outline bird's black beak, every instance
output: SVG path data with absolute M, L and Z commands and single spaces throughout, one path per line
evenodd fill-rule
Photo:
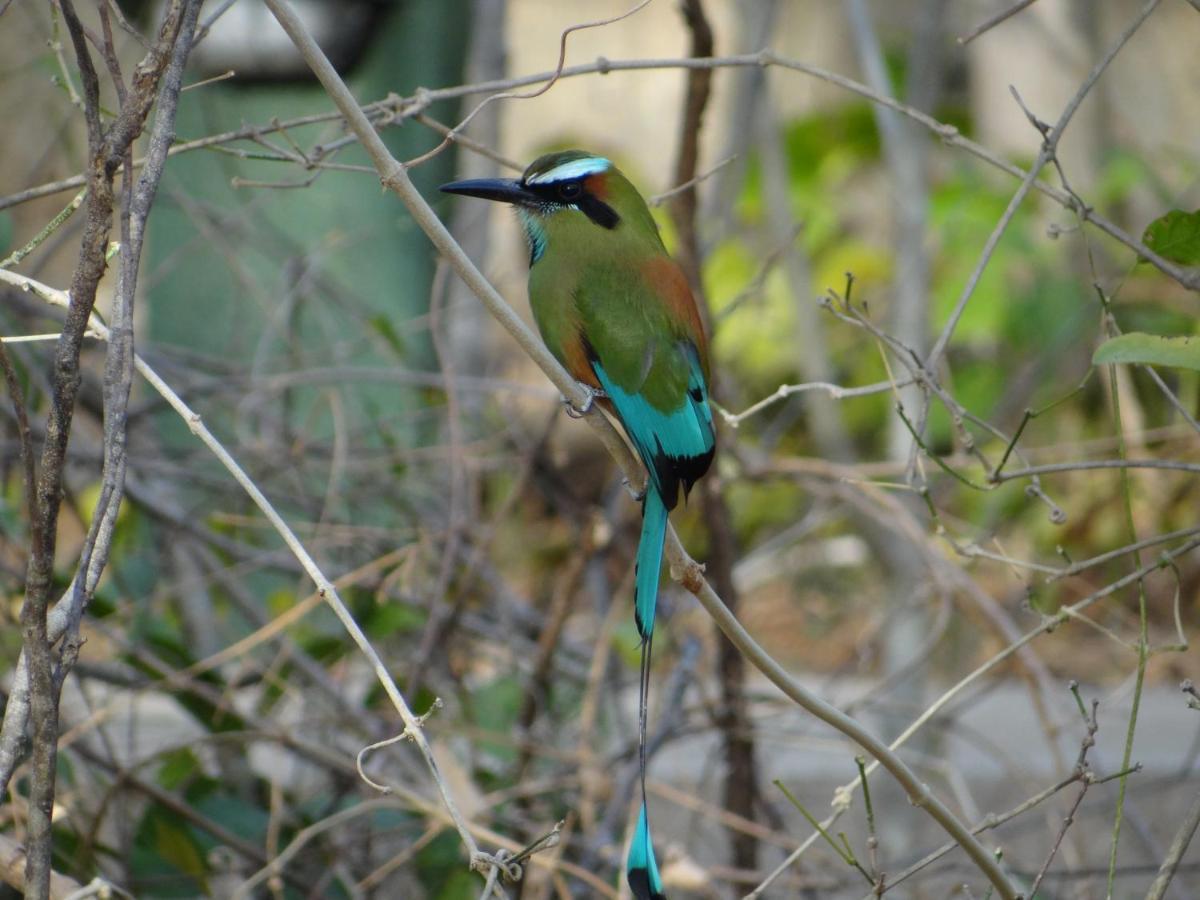
M 531 206 L 540 202 L 540 198 L 522 184 L 519 180 L 497 179 L 471 179 L 444 184 L 439 189 L 444 192 L 509 203 L 520 206 Z

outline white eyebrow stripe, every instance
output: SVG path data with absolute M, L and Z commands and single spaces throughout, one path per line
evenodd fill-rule
M 527 179 L 527 184 L 547 184 L 562 181 L 567 181 L 608 171 L 611 167 L 611 163 L 608 159 L 601 157 L 589 157 L 569 161 L 545 172 L 537 174 Z

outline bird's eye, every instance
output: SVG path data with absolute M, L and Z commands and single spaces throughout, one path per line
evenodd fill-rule
M 561 199 L 572 202 L 580 197 L 582 190 L 580 184 L 577 182 L 568 182 L 558 186 L 558 194 Z

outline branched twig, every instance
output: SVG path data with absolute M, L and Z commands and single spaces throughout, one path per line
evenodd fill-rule
M 966 44 L 1032 5 L 1037 0 L 1017 0 L 1019 1 L 992 16 L 966 34 L 958 38 L 958 42 L 961 46 Z
M 682 585 L 692 592 L 742 654 L 790 699 L 864 748 L 875 760 L 871 767 L 884 766 L 906 791 L 911 803 L 927 813 L 964 849 L 974 864 L 984 873 L 999 895 L 1006 900 L 1015 900 L 1019 895 L 990 853 L 978 842 L 965 826 L 929 789 L 894 751 L 896 743 L 889 747 L 853 719 L 809 692 L 754 641 L 704 579 L 697 564 L 687 558 L 674 533 L 668 533 L 668 557 L 672 563 L 672 575 L 679 575 Z M 677 562 L 687 559 L 691 565 L 677 572 Z M 848 792 L 844 792 L 844 802 L 848 804 Z
M 1161 555 L 1156 562 L 1143 566 L 1048 617 L 1038 627 L 1010 640 L 1007 646 L 948 689 L 932 703 L 927 706 L 915 720 L 887 746 L 890 751 L 896 751 L 933 719 L 956 697 L 985 674 L 1018 653 L 1040 635 L 1054 630 L 1082 611 L 1143 578 L 1152 571 L 1169 566 L 1173 561 L 1200 547 L 1200 538 L 1193 539 Z M 839 787 L 834 792 L 834 813 L 821 824 L 827 828 L 849 805 L 851 792 L 863 784 L 860 778 Z M 799 847 L 749 896 L 755 897 L 762 896 L 759 892 L 795 862 L 818 837 L 814 834 Z M 866 768 L 866 776 L 870 775 L 882 764 L 882 760 L 872 751 L 876 759 Z M 760 671 L 766 671 L 753 658 Z M 697 594 L 703 604 L 704 596 Z
M 764 50 L 756 53 L 699 59 L 678 58 L 623 60 L 600 59 L 595 62 L 562 68 L 560 79 L 613 72 L 682 68 L 779 67 L 814 77 L 898 112 L 933 132 L 944 144 L 960 149 L 997 169 L 1019 179 L 1027 178 L 1028 172 L 960 133 L 955 126 L 944 123 L 921 111 L 875 91 L 857 81 L 825 69 Z M 415 115 L 437 101 L 516 88 L 544 82 L 556 73 L 548 72 L 421 92 L 411 98 L 389 97 L 360 108 L 370 118 L 391 122 Z M 1185 287 L 1200 291 L 1200 274 L 1163 257 L 1091 208 L 1078 211 L 1082 218 Z M 72 176 L 0 198 L 0 210 L 86 184 L 85 176 Z M 171 154 L 187 152 L 275 131 L 270 126 L 252 125 L 177 145 Z M 1034 179 L 1033 188 L 1067 209 L 1074 208 L 1075 202 L 1069 193 L 1041 179 Z M 308 115 L 281 122 L 279 129 L 334 120 L 342 116 L 337 112 Z
M 533 99 L 547 93 L 562 76 L 565 64 L 567 41 L 570 34 L 576 31 L 607 26 L 632 16 L 648 5 L 651 0 L 642 0 L 633 7 L 622 13 L 605 19 L 571 25 L 561 32 L 559 40 L 559 55 L 555 69 L 546 82 L 535 90 L 523 93 L 515 92 L 506 92 L 490 95 L 481 102 L 461 121 L 446 133 L 442 142 L 431 150 L 405 162 L 405 167 L 416 166 L 440 154 L 483 109 L 494 101 L 508 99 Z
M 581 408 L 586 398 L 584 389 L 569 376 L 471 262 L 414 187 L 404 167 L 392 157 L 360 106 L 285 0 L 266 0 L 267 4 L 305 58 L 374 162 L 384 185 L 400 196 L 415 220 L 464 281 L 568 399 Z M 797 703 L 852 738 L 883 763 L 907 791 L 914 803 L 924 809 L 963 846 L 975 865 L 980 868 L 1004 900 L 1015 900 L 1017 893 L 993 857 L 972 837 L 964 824 L 927 789 L 907 765 L 861 725 L 807 691 L 753 640 L 704 579 L 699 566 L 686 555 L 673 529 L 669 530 L 665 555 L 675 577 L 696 596 L 746 658 Z M 628 476 L 638 471 L 627 448 L 603 415 L 592 413 L 584 418 L 595 429 Z
M 87 215 L 78 263 L 72 281 L 68 311 L 56 349 L 52 398 L 36 486 L 25 600 L 21 612 L 24 665 L 29 688 L 28 714 L 33 735 L 26 893 L 36 900 L 48 896 L 51 868 L 51 814 L 54 797 L 60 675 L 55 673 L 47 620 L 67 448 L 80 380 L 79 360 L 99 281 L 106 267 L 106 247 L 114 201 L 113 179 L 145 122 L 184 20 L 184 6 L 177 0 L 166 9 L 152 50 L 136 69 L 129 89 L 117 88 L 122 103 L 117 117 L 107 126 L 101 123 L 99 80 L 88 47 L 88 39 L 71 0 L 60 0 L 59 6 L 74 49 L 81 80 L 88 144 Z M 24 703 L 16 703 L 14 709 L 6 709 L 4 726 L 0 733 L 0 793 L 8 787 L 24 728 Z M 68 667 L 77 648 L 66 646 L 63 651 L 64 669 Z
M 826 382 L 805 382 L 797 384 L 782 384 L 771 394 L 737 414 L 733 414 L 723 409 L 718 409 L 725 423 L 736 428 L 746 419 L 790 396 L 810 391 L 823 391 L 835 400 L 868 396 L 891 391 L 894 386 L 906 386 L 914 383 L 914 379 L 904 379 L 895 383 L 887 381 L 856 387 L 846 387 Z
M 218 459 L 269 520 L 316 586 L 318 593 L 333 610 L 370 664 L 374 672 L 405 724 L 404 734 L 416 743 L 439 788 L 448 813 L 464 840 L 474 865 L 485 865 L 489 857 L 481 854 L 439 771 L 418 719 L 411 711 L 379 656 L 345 606 L 333 584 L 327 579 L 298 538 L 254 482 L 203 423 L 201 419 L 141 357 L 135 355 L 134 363 L 137 370 L 183 419 L 192 431 Z M 0 281 L 32 291 L 54 305 L 65 306 L 69 301 L 67 295 L 20 275 L 0 269 Z M 108 329 L 94 318 L 90 326 L 104 339 L 108 338 Z M 15 705 L 10 702 L 5 721 L 7 732 L 8 713 Z
M 1072 681 L 1070 688 L 1079 706 L 1086 728 L 1086 734 L 1082 741 L 1075 768 L 1075 775 L 1080 784 L 1080 788 L 1059 830 L 1048 854 L 1030 886 L 1029 897 L 1036 897 L 1038 889 L 1059 849 L 1068 830 L 1074 822 L 1074 817 L 1089 787 L 1097 781 L 1087 767 L 1087 756 L 1089 751 L 1095 744 L 1095 736 L 1099 729 L 1097 717 L 1099 701 L 1093 701 L 1090 716 L 1085 710 L 1078 692 L 1078 685 Z
M 701 252 L 696 218 L 701 129 L 711 93 L 712 69 L 698 68 L 688 70 L 673 178 L 683 189 L 675 192 L 668 208 L 678 235 L 677 259 L 695 295 L 700 314 L 711 335 L 713 318 L 701 275 Z M 722 794 L 724 807 L 741 818 L 752 819 L 759 791 L 755 744 L 745 693 L 745 660 L 724 636 L 718 636 L 717 673 L 721 700 L 713 718 L 721 736 L 726 766 Z M 729 506 L 716 478 L 701 482 L 702 512 L 708 537 L 708 575 L 732 613 L 737 614 L 741 597 L 733 577 L 733 565 L 740 552 Z M 711 58 L 714 48 L 713 33 L 701 0 L 685 0 L 680 7 L 690 35 L 690 57 L 697 59 Z M 738 869 L 754 870 L 758 863 L 758 841 L 754 835 L 740 829 L 728 829 L 732 845 L 731 864 Z M 709 386 L 713 396 L 721 396 L 721 384 L 717 380 Z
M 1076 685 L 1072 681 L 1071 690 L 1080 707 L 1086 730 L 1074 768 L 1069 776 L 1023 801 L 1016 806 L 1000 814 L 990 814 L 972 828 L 974 834 L 979 834 L 994 829 L 1022 815 L 1074 783 L 1081 783 L 1084 787 L 1104 782 L 1105 778 L 1096 778 L 1086 764 L 1087 753 L 1094 744 L 1094 738 L 1097 728 L 1093 705 L 1093 715 L 1089 718 L 1079 698 Z M 930 853 L 911 866 L 892 877 L 889 882 L 889 888 L 897 886 L 952 851 L 957 845 L 951 841 Z M 873 892 L 861 899 L 868 900 L 876 896 Z M 1035 896 L 1032 889 L 1028 895 Z
M 773 783 L 802 815 L 805 819 L 845 863 L 858 871 L 869 884 L 874 884 L 875 879 L 859 861 L 847 841 L 844 832 L 840 833 L 842 843 L 838 843 L 828 831 L 794 795 L 780 779 L 775 779 Z
M 1043 143 L 1040 151 L 986 242 L 975 267 L 964 286 L 942 331 L 924 362 L 926 369 L 935 370 L 981 277 L 1017 210 L 1036 182 L 1043 168 L 1056 157 L 1058 143 L 1075 113 L 1100 77 L 1129 40 L 1159 4 L 1159 0 L 1147 0 L 1140 11 L 1130 22 L 1093 68 L 1070 100 L 1055 124 L 1044 132 Z
M 0 268 L 6 268 L 16 266 L 50 236 L 80 208 L 86 195 L 86 191 L 80 191 L 42 230 L 23 246 L 15 250 L 7 257 L 0 261 Z

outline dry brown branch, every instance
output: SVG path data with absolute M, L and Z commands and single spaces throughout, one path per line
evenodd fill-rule
M 4 835 L 0 835 L 0 879 L 18 892 L 24 893 L 25 885 L 26 854 L 24 847 Z M 84 886 L 72 879 L 57 872 L 51 872 L 48 896 L 53 900 L 69 900 L 70 897 L 77 896 L 84 890 Z
M 683 592 L 666 587 L 649 790 L 665 802 L 660 855 L 668 892 L 861 894 L 863 871 L 830 871 L 828 842 L 769 796 L 737 815 L 721 797 L 739 774 L 721 755 L 734 742 L 758 746 L 760 773 L 850 776 L 853 747 L 824 723 L 904 753 L 895 776 L 926 809 L 905 813 L 901 790 L 870 767 L 874 817 L 865 831 L 858 778 L 840 786 L 820 825 L 863 863 L 874 896 L 981 882 L 978 864 L 957 851 L 961 825 L 1016 890 L 1093 891 L 1105 880 L 1095 837 L 1112 826 L 1112 799 L 1072 769 L 1062 679 L 1112 684 L 1112 715 L 1124 716 L 1130 690 L 1152 710 L 1185 657 L 1200 543 L 1188 515 L 1199 468 L 1191 375 L 1126 366 L 1115 379 L 1087 378 L 1096 292 L 1105 336 L 1189 309 L 1195 271 L 1132 264 L 1141 242 L 1096 242 L 1097 217 L 1051 156 L 1058 177 L 1021 170 L 890 94 L 887 77 L 863 85 L 767 51 L 713 58 L 603 60 L 544 73 L 416 92 L 321 113 L 260 123 L 170 146 L 167 155 L 209 148 L 237 186 L 332 188 L 326 171 L 374 172 L 412 206 L 413 258 L 425 265 L 418 223 L 442 252 L 427 314 L 392 318 L 336 275 L 355 217 L 319 226 L 327 241 L 312 246 L 255 218 L 275 197 L 243 194 L 227 206 L 194 196 L 165 196 L 269 320 L 251 365 L 164 343 L 124 357 L 156 387 L 130 405 L 125 527 L 111 529 L 122 449 L 101 431 L 100 404 L 120 415 L 130 367 L 83 382 L 60 519 L 80 572 L 66 591 L 61 547 L 45 637 L 60 642 L 91 591 L 115 533 L 114 568 L 85 627 L 89 650 L 67 679 L 58 754 L 74 776 L 59 798 L 54 828 L 82 841 L 75 875 L 118 872 L 103 853 L 127 854 L 163 812 L 229 848 L 206 862 L 250 891 L 281 898 L 286 887 L 411 894 L 439 879 L 428 868 L 456 845 L 480 871 L 484 895 L 506 896 L 521 843 L 569 811 L 554 851 L 535 855 L 519 893 L 532 900 L 586 893 L 614 897 L 634 725 L 628 682 L 629 503 L 607 456 L 579 426 L 562 420 L 557 394 L 577 391 L 432 220 L 393 158 L 355 167 L 336 160 L 366 133 L 417 125 L 457 141 L 465 177 L 521 165 L 500 152 L 499 128 L 468 141 L 447 126 L 471 110 L 429 118 L 430 103 L 557 84 L 574 76 L 631 82 L 753 76 L 754 136 L 732 150 L 754 159 L 708 184 L 696 141 L 701 103 L 682 103 L 681 163 L 666 200 L 741 184 L 727 218 L 701 216 L 708 244 L 679 227 L 722 305 L 714 328 L 726 425 L 711 485 L 733 508 L 723 537 L 692 508 L 675 517 L 684 540 L 702 540 L 706 572 L 670 537 L 671 574 L 710 611 L 718 630 Z M 1013 347 L 1017 313 L 1007 308 L 995 335 L 977 330 L 985 285 L 934 367 L 922 359 L 926 338 L 896 328 L 899 270 L 863 268 L 854 303 L 831 292 L 822 313 L 815 284 L 860 241 L 881 245 L 879 206 L 907 183 L 890 164 L 890 138 L 815 150 L 808 127 L 837 129 L 840 114 L 910 126 L 914 141 L 948 144 L 927 176 L 934 217 L 911 233 L 936 262 L 928 294 L 950 305 L 972 265 L 1012 279 L 1012 300 L 1031 303 L 1046 277 L 1063 330 Z M 68 206 L 42 227 L 18 209 L 19 248 L 0 264 L 6 332 L 9 430 L 0 441 L 11 494 L 46 434 L 37 420 L 21 441 L 20 405 L 43 411 L 55 389 L 48 342 L 59 340 L 66 274 L 48 274 L 88 224 Z M 1185 900 L 1196 872 L 1185 856 L 1200 816 L 1168 782 L 1195 769 L 1200 747 L 1154 743 L 1171 761 L 1130 782 L 1116 889 Z M 369 672 L 380 658 L 446 698 L 413 718 L 441 768 L 404 748 L 411 729 L 380 743 L 395 715 Z M 253 793 L 266 829 L 248 841 L 158 774 L 192 756 L 191 776 Z M 454 268 L 551 380 L 529 374 L 457 330 L 477 298 L 444 290 Z M 932 401 L 929 433 L 915 415 L 912 462 L 881 450 L 882 394 L 910 389 Z M 116 6 L 83 28 L 109 108 L 118 109 L 108 78 L 134 65 Z M 990 166 L 1066 208 L 1075 225 L 1037 232 L 1051 205 L 1023 203 L 995 257 L 977 258 L 1012 191 Z M 828 116 L 786 123 L 770 92 L 817 78 L 856 96 Z M 1129 207 L 1105 170 L 1092 191 L 1123 225 L 1180 187 L 1178 173 L 1161 170 Z M 124 153 L 111 182 L 122 247 L 107 254 L 123 277 L 141 160 Z M 948 212 L 987 210 L 960 276 L 943 268 Z M 834 170 L 849 152 L 853 182 L 812 176 L 816 190 L 838 189 L 836 211 L 811 205 L 795 160 L 826 152 Z M 81 131 L 86 85 L 54 43 L 43 54 L 63 92 L 57 103 Z M 198 737 L 142 747 L 166 709 L 212 709 Z M 325 571 L 378 650 L 356 653 L 326 614 Z M 32 767 L 18 752 L 0 825 L 21 841 Z M 782 306 L 795 320 L 762 360 L 729 349 Z M 908 596 L 930 618 L 896 668 L 883 660 Z M 12 671 L 0 760 L 29 713 L 29 667 Z M 116 325 L 132 297 L 122 285 L 112 330 L 92 319 L 93 358 L 122 356 Z M 642 477 L 616 431 L 598 415 L 588 423 L 633 484 Z M 142 277 L 151 304 L 171 288 L 187 244 Z M 0 538 L 0 574 L 27 558 L 26 516 Z M 1001 719 L 980 718 L 1014 700 L 1028 729 L 1029 765 Z M 251 253 L 282 260 L 283 298 L 249 273 Z M 1135 531 L 1113 538 L 1110 519 L 1128 473 Z M 149 591 L 128 555 L 171 546 Z M 175 657 L 145 640 L 148 622 L 191 643 Z M 1090 102 L 1113 102 L 1130 76 L 1115 67 Z M 761 666 L 744 687 L 720 667 L 727 658 Z M 1143 682 L 1116 683 L 1142 651 L 1151 663 Z M 756 865 L 725 866 L 722 856 L 753 841 Z M 1111 388 L 1126 415 L 1112 423 L 1095 404 Z M 910 591 L 892 576 L 899 555 L 920 572 Z M 892 240 L 877 262 L 885 269 L 915 243 Z M 1108 25 L 1089 33 L 1091 59 L 1105 54 Z M 741 46 L 761 47 L 772 28 L 754 23 Z M 960 764 L 967 754 L 1004 774 L 984 777 Z M 884 33 L 895 54 L 920 27 Z M 904 83 L 921 82 L 912 38 Z M 1145 579 L 1147 621 L 1128 592 Z M 323 316 L 318 340 L 291 324 Z M 485 259 L 487 242 L 461 240 L 469 258 Z M 392 395 L 363 418 L 361 396 Z M 821 434 L 831 422 L 844 440 L 833 450 Z M 72 180 L 0 198 L 3 206 Z M 434 786 L 461 804 L 457 823 Z M 263 773 L 264 750 L 287 767 Z M 818 373 L 806 331 L 828 364 Z M 1026 110 L 1042 140 L 1052 130 Z
M 372 158 L 384 185 L 398 194 L 432 243 L 520 345 L 577 407 L 583 408 L 585 393 L 558 364 L 464 254 L 412 184 L 404 168 L 392 157 L 359 105 L 285 0 L 267 0 L 267 4 L 298 48 Z M 666 556 L 674 577 L 696 597 L 743 654 L 798 704 L 852 738 L 880 761 L 903 785 L 913 803 L 929 814 L 960 843 L 1004 900 L 1013 900 L 1018 894 L 996 862 L 949 809 L 929 791 L 908 766 L 863 727 L 802 687 L 750 637 L 701 575 L 701 568 L 686 554 L 673 530 L 668 533 Z M 627 472 L 633 473 L 629 451 L 611 426 L 597 411 L 586 417 Z
M 847 77 L 801 61 L 782 57 L 768 49 L 756 53 L 713 57 L 709 59 L 676 59 L 600 60 L 561 69 L 560 79 L 622 71 L 640 71 L 673 68 L 777 67 L 805 74 L 829 83 L 895 111 L 930 130 L 943 144 L 960 149 L 998 170 L 1023 180 L 1028 172 L 964 135 L 956 128 Z M 369 118 L 398 122 L 423 110 L 433 102 L 484 93 L 503 91 L 546 81 L 556 73 L 551 72 L 419 92 L 411 98 L 390 97 L 360 107 Z M 1083 219 L 1182 285 L 1192 290 L 1200 290 L 1200 275 L 1163 257 L 1089 206 L 1077 212 Z M 339 112 L 308 115 L 281 122 L 278 126 L 254 125 L 180 144 L 172 148 L 172 153 L 189 152 L 280 130 L 339 119 Z M 0 198 L 0 210 L 86 184 L 84 176 L 72 176 Z M 1040 179 L 1034 179 L 1032 188 L 1067 209 L 1075 209 L 1077 201 L 1066 191 Z

